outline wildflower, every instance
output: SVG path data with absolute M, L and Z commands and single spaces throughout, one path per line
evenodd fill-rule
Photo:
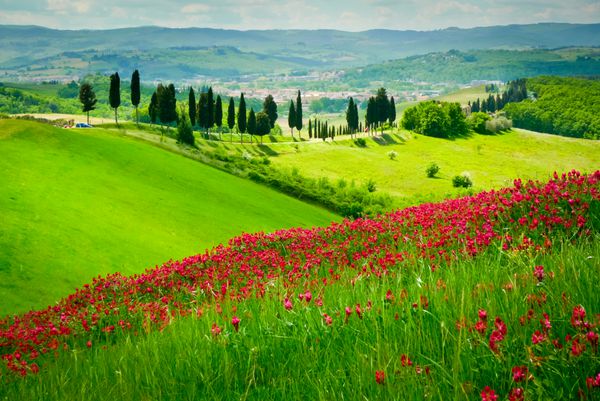
M 534 344 L 538 344 L 542 342 L 546 339 L 546 336 L 538 330 L 536 330 L 532 335 L 532 343 Z
M 401 357 L 401 363 L 402 367 L 412 366 L 413 364 L 413 363 L 409 357 L 405 354 L 402 354 Z
M 541 326 L 542 324 L 543 330 L 546 334 L 552 327 L 551 323 L 549 319 L 549 315 L 546 313 L 543 314 L 544 320 L 540 320 Z
M 356 312 L 357 316 L 362 319 L 362 312 L 361 305 L 359 304 L 357 304 L 355 308 Z
M 580 344 L 579 339 L 576 339 L 572 341 L 571 352 L 573 356 L 578 356 L 582 354 L 585 351 L 586 347 L 585 343 L 581 343 Z
M 486 310 L 480 309 L 479 308 L 478 315 L 478 316 L 480 320 L 485 322 L 487 319 L 488 315 Z
M 592 331 L 591 331 L 587 333 L 586 337 L 588 341 L 592 346 L 592 347 L 596 348 L 598 344 L 598 340 L 599 338 L 598 334 Z
M 312 299 L 312 293 L 310 291 L 306 291 L 304 295 L 304 299 L 308 304 Z
M 543 266 L 539 265 L 541 266 L 535 266 L 533 275 L 537 278 L 538 282 L 539 282 L 543 281 L 544 277 L 544 270 Z
M 497 330 L 498 331 L 502 334 L 502 338 L 503 337 L 507 334 L 507 327 L 505 323 L 498 317 L 497 316 L 494 323 Z
M 86 344 L 87 348 L 91 348 L 92 347 L 92 343 L 91 340 L 88 340 Z
M 480 320 L 475 324 L 475 328 L 480 334 L 484 334 L 487 328 L 487 323 L 486 325 L 485 321 Z
M 495 391 L 488 386 L 487 386 L 482 390 L 481 395 L 481 400 L 484 401 L 497 401 L 498 397 L 495 393 Z
M 577 305 L 579 306 L 574 307 L 572 314 L 571 321 L 572 326 L 576 328 L 577 328 L 583 325 L 586 314 L 585 310 L 581 305 Z
M 528 372 L 528 368 L 525 366 L 516 366 L 512 368 L 513 381 L 518 382 L 525 380 Z
M 524 401 L 524 392 L 522 388 L 513 388 L 509 394 L 509 401 Z
M 238 331 L 239 327 L 240 319 L 236 316 L 234 315 L 231 320 L 232 324 L 233 325 L 236 332 Z
M 331 326 L 332 324 L 332 317 L 325 313 L 324 315 L 323 313 L 323 317 L 326 325 Z
M 375 379 L 377 384 L 379 384 L 384 385 L 385 375 L 384 371 L 376 371 L 375 374 Z
M 211 331 L 212 335 L 216 337 L 217 336 L 221 333 L 221 328 L 215 323 L 213 323 L 212 326 Z
M 352 313 L 352 309 L 348 306 L 345 308 L 346 322 Z
M 287 310 L 291 310 L 293 307 L 291 300 L 289 298 L 285 298 L 284 303 L 284 308 Z

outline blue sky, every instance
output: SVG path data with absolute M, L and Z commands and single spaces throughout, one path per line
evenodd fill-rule
M 161 0 L 0 0 L 0 24 L 31 24 L 66 29 L 79 29 L 84 28 L 99 29 L 151 25 L 171 27 L 207 27 L 237 29 L 277 29 L 298 28 L 307 29 L 328 28 L 355 31 L 377 28 L 428 30 L 452 27 L 464 27 L 549 22 L 600 23 L 600 0 L 594 0 L 444 0 L 288 0 L 215 0 L 211 1 Z

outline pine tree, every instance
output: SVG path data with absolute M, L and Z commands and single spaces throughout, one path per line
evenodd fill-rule
M 157 92 L 155 91 L 151 97 L 150 105 L 149 105 L 148 109 L 148 113 L 152 124 L 155 124 L 156 122 L 157 117 L 158 113 L 158 107 Z
M 131 102 L 134 107 L 135 105 L 136 115 L 136 124 L 139 124 L 139 115 L 138 108 L 141 99 L 140 80 L 139 72 L 136 68 L 132 75 L 130 87 L 131 93 Z
M 375 121 L 380 124 L 381 128 L 381 134 L 383 134 L 383 124 L 388 120 L 390 111 L 390 102 L 386 93 L 386 89 L 382 87 L 382 88 L 378 89 L 375 99 L 376 107 L 375 117 L 376 119 Z
M 80 88 L 79 93 L 79 99 L 82 104 L 82 111 L 87 113 L 87 123 L 89 126 L 89 111 L 94 110 L 97 102 L 96 95 L 92 87 L 89 83 L 83 83 Z
M 263 137 L 271 132 L 271 128 L 269 115 L 263 111 L 256 114 L 256 135 L 259 135 L 261 139 L 261 145 L 263 142 Z
M 246 132 L 247 125 L 246 112 L 246 105 L 243 92 L 242 94 L 241 92 L 240 102 L 238 110 L 237 123 L 238 129 L 240 133 L 241 139 L 241 143 L 243 143 L 243 133 Z
M 277 105 L 273 98 L 273 96 L 269 94 L 265 99 L 263 103 L 263 110 L 267 115 L 269 119 L 271 128 L 274 128 L 276 122 L 278 117 L 277 109 Z
M 292 139 L 293 137 L 293 131 L 297 121 L 296 120 L 296 115 L 295 108 L 293 100 L 291 100 L 290 103 L 289 111 L 288 116 L 288 125 L 291 130 Z
M 196 118 L 197 108 L 194 90 L 190 87 L 188 99 L 188 113 L 191 126 L 194 127 L 196 124 Z
M 296 103 L 296 125 L 295 125 L 298 131 L 298 135 L 300 136 L 302 128 L 303 128 L 303 113 L 302 106 L 301 93 L 299 89 L 298 91 Z
M 392 96 L 390 100 L 390 104 L 389 115 L 388 119 L 389 119 L 390 126 L 394 126 L 393 125 L 396 119 L 396 109 L 394 97 Z
M 368 130 L 371 131 L 371 129 L 377 121 L 378 120 L 377 111 L 377 107 L 376 102 L 374 97 L 370 97 L 368 102 L 365 120 L 365 124 Z
M 118 114 L 117 110 L 120 105 L 121 101 L 120 96 L 120 80 L 119 76 L 117 71 L 117 73 L 111 75 L 110 78 L 109 101 L 111 108 L 113 108 L 115 113 L 115 121 L 118 126 Z
M 235 125 L 235 106 L 233 97 L 230 97 L 229 105 L 228 107 L 227 124 L 230 131 L 230 138 L 232 142 L 233 140 L 233 135 L 232 131 Z
M 354 109 L 355 111 L 354 105 L 354 101 L 352 97 L 350 97 L 348 104 L 348 106 L 346 112 L 346 121 L 349 127 L 352 129 L 354 122 Z
M 248 118 L 247 130 L 251 137 L 251 144 L 253 141 L 252 137 L 256 134 L 256 116 L 254 111 L 252 107 L 251 109 Z
M 222 100 L 219 94 L 217 96 L 215 108 L 215 123 L 216 125 L 219 129 L 219 139 L 222 140 L 221 135 L 222 133 L 221 126 L 222 128 L 223 118 Z

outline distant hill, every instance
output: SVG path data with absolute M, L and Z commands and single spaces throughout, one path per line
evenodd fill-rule
M 34 26 L 0 26 L 0 72 L 6 79 L 11 77 L 32 78 L 41 76 L 58 78 L 80 76 L 88 73 L 137 68 L 144 70 L 143 78 L 147 80 L 163 78 L 173 80 L 192 79 L 198 76 L 237 76 L 247 74 L 269 74 L 310 69 L 338 69 L 433 52 L 445 52 L 450 50 L 554 48 L 568 46 L 600 46 L 600 24 L 577 24 L 545 23 L 541 24 L 497 26 L 466 29 L 451 28 L 433 31 L 409 31 L 375 30 L 360 32 L 348 32 L 332 30 L 261 30 L 242 31 L 198 28 L 175 29 L 156 27 L 145 27 L 108 30 L 81 30 L 77 31 L 57 30 Z

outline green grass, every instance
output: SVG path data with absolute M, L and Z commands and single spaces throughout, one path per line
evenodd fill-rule
M 398 400 L 449 400 L 479 400 L 482 389 L 490 385 L 503 401 L 511 388 L 524 387 L 526 399 L 577 399 L 578 387 L 594 400 L 594 389 L 587 393 L 585 378 L 595 374 L 600 362 L 589 348 L 581 358 L 570 357 L 568 343 L 563 350 L 555 350 L 550 343 L 531 346 L 531 335 L 547 311 L 552 321 L 551 335 L 562 341 L 566 333 L 573 333 L 569 320 L 572 308 L 580 304 L 591 314 L 599 310 L 600 294 L 596 289 L 600 274 L 596 261 L 600 256 L 600 243 L 596 237 L 576 242 L 557 240 L 551 254 L 508 254 L 492 250 L 472 260 L 464 260 L 432 272 L 422 265 L 405 266 L 394 275 L 357 280 L 355 285 L 331 285 L 323 287 L 323 307 L 303 304 L 295 297 L 293 311 L 284 311 L 277 286 L 263 299 L 251 299 L 237 305 L 237 312 L 225 303 L 222 313 L 208 306 L 201 318 L 190 317 L 178 320 L 163 331 L 149 334 L 114 334 L 113 345 L 75 348 L 43 367 L 39 374 L 8 382 L 0 391 L 0 399 L 63 400 L 72 399 L 101 400 L 117 398 L 121 400 L 329 400 L 333 399 L 356 400 L 375 399 Z M 501 344 L 499 353 L 493 353 L 487 345 L 488 335 L 480 335 L 474 330 L 457 330 L 457 321 L 472 325 L 478 320 L 478 309 L 486 309 L 491 327 L 497 315 L 508 326 L 508 336 Z M 518 383 L 512 381 L 511 368 L 526 365 L 535 379 Z M 344 307 L 362 304 L 363 316 L 360 320 L 355 313 L 344 323 Z M 542 284 L 531 275 L 534 265 L 543 265 L 547 276 Z M 232 315 L 241 316 L 240 332 L 233 331 L 230 321 Z M 223 331 L 217 338 L 210 335 L 213 322 L 222 327 Z M 374 382 L 377 370 L 385 372 L 385 385 Z M 430 306 L 413 308 L 422 295 L 427 297 Z M 530 308 L 534 317 L 523 326 L 518 318 L 528 315 Z M 401 354 L 407 354 L 414 366 L 402 366 Z M 334 319 L 331 327 L 324 324 L 322 313 L 327 313 Z M 541 365 L 530 359 L 533 354 L 544 356 Z M 544 304 L 526 301 L 543 294 Z M 388 288 L 396 298 L 391 302 L 385 301 Z
M 463 105 L 467 105 L 470 100 L 471 104 L 479 98 L 480 100 L 487 99 L 490 93 L 485 91 L 485 85 L 478 86 L 472 87 L 458 90 L 458 91 L 437 97 L 436 100 L 448 102 L 457 102 Z
M 490 136 L 475 134 L 467 138 L 457 139 L 452 141 L 413 134 L 403 131 L 399 134 L 385 134 L 383 139 L 366 138 L 367 148 L 357 147 L 351 140 L 337 140 L 333 142 L 302 144 L 292 147 L 287 145 L 271 146 L 278 153 L 271 158 L 274 166 L 285 168 L 295 168 L 303 175 L 311 177 L 325 177 L 349 181 L 366 182 L 371 179 L 375 182 L 378 190 L 387 192 L 396 198 L 398 207 L 436 200 L 465 193 L 452 188 L 451 178 L 466 171 L 471 174 L 475 191 L 503 187 L 516 177 L 545 179 L 554 171 L 564 172 L 573 169 L 588 171 L 598 168 L 598 156 L 600 152 L 600 142 L 565 138 L 516 129 L 503 134 Z M 426 178 L 425 169 L 432 162 L 436 162 L 441 168 L 437 179 Z M 390 160 L 388 154 L 391 150 L 398 153 L 396 160 Z
M 0 234 L 0 315 L 43 307 L 66 295 L 96 275 L 119 271 L 125 274 L 136 273 L 172 258 L 180 258 L 197 253 L 227 240 L 240 232 L 271 231 L 285 227 L 323 225 L 340 218 L 329 212 L 283 195 L 270 189 L 230 175 L 176 154 L 162 150 L 145 142 L 105 129 L 67 130 L 27 121 L 1 120 L 0 127 L 0 212 L 2 219 Z

